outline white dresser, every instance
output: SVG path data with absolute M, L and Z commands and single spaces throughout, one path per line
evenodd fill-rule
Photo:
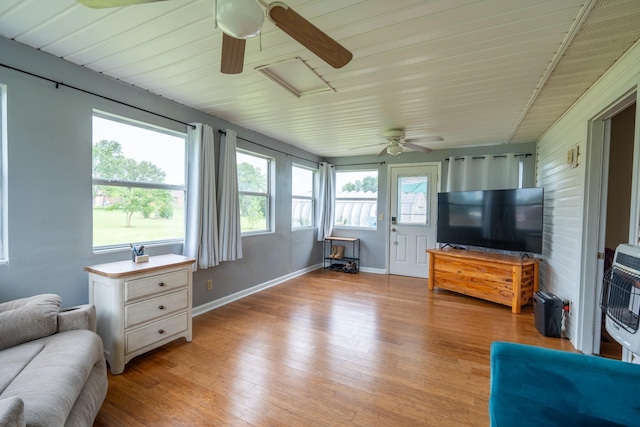
M 103 340 L 105 356 L 110 366 L 111 373 L 115 375 L 123 373 L 125 364 L 135 357 L 183 336 L 190 343 L 192 339 L 192 265 L 195 259 L 171 254 L 150 257 L 149 261 L 144 263 L 135 263 L 131 261 L 114 262 L 84 267 L 89 274 L 89 302 L 95 305 L 97 316 L 97 331 Z

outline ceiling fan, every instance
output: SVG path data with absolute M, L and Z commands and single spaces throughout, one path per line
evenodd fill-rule
M 384 137 L 386 138 L 385 147 L 378 155 L 378 157 L 388 154 L 393 156 L 401 154 L 406 148 L 416 151 L 427 153 L 432 152 L 432 149 L 415 144 L 410 141 L 418 141 L 413 139 L 409 140 L 405 139 L 405 131 L 402 129 L 391 129 L 385 132 Z M 443 138 L 439 136 L 432 136 L 434 137 L 421 138 L 420 141 L 443 141 Z
M 242 72 L 243 68 L 246 39 L 257 36 L 261 31 L 265 15 L 261 7 L 266 8 L 266 14 L 273 23 L 295 40 L 315 54 L 334 68 L 340 68 L 347 64 L 352 58 L 352 53 L 290 8 L 285 3 L 279 2 L 267 3 L 263 0 L 217 0 L 214 12 L 218 24 L 223 32 L 221 67 L 221 72 L 225 74 L 238 74 Z M 119 7 L 166 0 L 75 0 L 79 3 L 92 8 L 100 8 Z

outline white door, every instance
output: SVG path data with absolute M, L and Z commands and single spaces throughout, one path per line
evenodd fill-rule
M 418 165 L 390 166 L 390 194 L 389 231 L 389 274 L 428 278 L 428 255 L 425 250 L 435 247 L 436 241 L 437 197 L 439 164 L 424 164 Z

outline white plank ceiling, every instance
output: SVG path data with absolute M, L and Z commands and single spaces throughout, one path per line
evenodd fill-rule
M 405 128 L 409 139 L 443 136 L 444 141 L 420 143 L 434 149 L 535 141 L 560 115 L 640 37 L 640 0 L 287 0 L 287 4 L 352 52 L 355 58 L 342 69 L 333 69 L 266 20 L 261 37 L 248 40 L 243 74 L 235 75 L 220 74 L 221 31 L 214 27 L 213 0 L 175 0 L 111 9 L 96 10 L 84 7 L 73 0 L 0 0 L 0 35 L 285 142 L 327 158 L 377 153 L 381 146 L 361 147 L 384 141 L 380 135 L 390 128 Z M 256 71 L 255 67 L 300 57 L 337 91 L 295 98 Z

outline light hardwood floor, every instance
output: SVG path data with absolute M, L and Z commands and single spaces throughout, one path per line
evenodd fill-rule
M 510 308 L 444 291 L 428 292 L 426 280 L 364 273 L 354 274 L 318 270 L 194 318 L 192 344 L 182 339 L 134 359 L 120 376 L 109 375 L 109 391 L 94 426 L 440 426 L 488 426 L 489 368 L 489 346 L 496 339 L 574 351 L 568 340 L 543 337 L 535 328 L 531 306 L 524 306 L 522 314 L 512 314 Z

